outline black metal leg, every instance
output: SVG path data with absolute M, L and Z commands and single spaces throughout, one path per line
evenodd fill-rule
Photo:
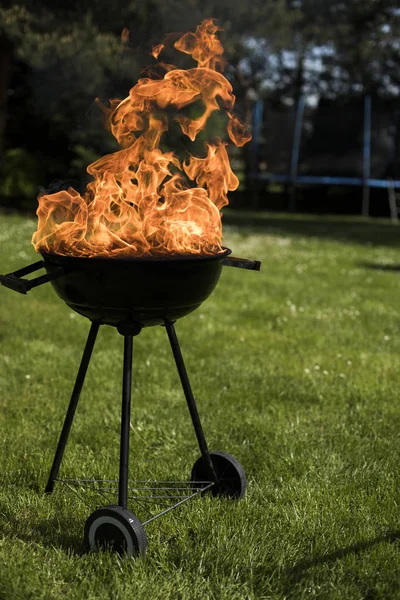
M 92 323 L 81 361 L 77 376 L 64 422 L 50 474 L 45 490 L 46 493 L 50 493 L 53 491 L 55 482 L 57 478 L 60 466 L 70 431 L 83 385 L 97 335 L 100 325 L 97 323 Z
M 120 453 L 119 488 L 119 505 L 124 508 L 127 508 L 128 496 L 129 459 L 129 445 L 130 423 L 131 390 L 132 376 L 133 335 L 124 335 L 124 342 L 123 380 L 122 401 L 121 430 Z
M 177 368 L 185 396 L 196 435 L 200 450 L 211 479 L 216 484 L 218 479 L 211 459 L 197 408 L 185 366 L 173 323 L 167 321 L 165 324 Z

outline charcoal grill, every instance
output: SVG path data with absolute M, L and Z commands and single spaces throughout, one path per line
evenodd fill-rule
M 198 495 L 209 492 L 214 496 L 223 496 L 239 499 L 243 497 L 246 487 L 246 477 L 242 465 L 230 454 L 218 451 L 209 451 L 174 326 L 175 321 L 195 310 L 211 294 L 218 282 L 223 266 L 233 266 L 253 270 L 260 270 L 260 262 L 230 256 L 232 250 L 225 248 L 219 254 L 175 256 L 163 258 L 89 258 L 43 253 L 42 260 L 6 275 L 0 275 L 1 284 L 23 294 L 36 287 L 49 281 L 58 295 L 71 309 L 91 320 L 91 325 L 45 491 L 52 494 L 56 481 L 79 495 L 99 496 L 107 500 L 108 506 L 96 507 L 85 523 L 84 536 L 86 545 L 91 551 L 107 547 L 119 553 L 131 556 L 144 555 L 147 547 L 147 537 L 143 526 Z M 133 339 L 145 326 L 163 325 L 166 329 L 201 454 L 192 468 L 190 481 L 130 482 L 128 469 Z M 113 325 L 124 338 L 122 401 L 119 472 L 119 481 L 75 480 L 60 479 L 58 475 L 70 431 L 100 325 Z M 154 510 L 145 509 L 147 516 L 140 520 L 127 506 L 144 507 L 149 501 Z M 43 268 L 47 272 L 30 280 L 24 277 Z

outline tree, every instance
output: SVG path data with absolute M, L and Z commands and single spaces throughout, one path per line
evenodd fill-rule
M 338 2 L 332 2 L 327 17 L 330 23 L 328 31 L 335 48 L 334 65 L 331 59 L 331 66 L 336 66 L 335 83 L 332 76 L 324 78 L 330 89 L 334 82 L 334 92 L 341 94 L 361 94 L 370 93 L 386 97 L 398 97 L 400 93 L 400 48 L 398 42 L 400 34 L 400 13 L 397 0 L 350 0 L 346 3 Z
M 12 155 L 12 170 L 19 161 L 22 170 L 26 158 L 38 168 L 31 168 L 43 182 L 59 176 L 76 178 L 95 157 L 114 148 L 112 137 L 104 132 L 94 98 L 125 97 L 147 63 L 152 45 L 160 42 L 168 32 L 193 30 L 205 17 L 214 17 L 222 28 L 221 37 L 229 64 L 226 73 L 233 83 L 242 117 L 250 119 L 254 99 L 263 97 L 276 104 L 294 102 L 299 95 L 334 98 L 342 95 L 372 93 L 394 98 L 398 97 L 400 88 L 400 48 L 397 42 L 400 32 L 400 14 L 395 0 L 253 0 L 251 7 L 239 0 L 145 0 L 141 2 L 72 0 L 67 3 L 55 3 L 51 0 L 18 0 L 0 8 L 0 43 L 3 48 L 0 89 L 0 160 L 3 146 L 3 167 L 7 160 L 7 151 L 18 149 L 22 152 Z M 125 27 L 130 31 L 129 43 L 121 41 L 121 33 Z M 250 166 L 245 146 L 244 155 L 249 170 Z
M 21 173 L 8 179 L 9 183 L 2 191 L 10 193 L 24 171 L 24 164 L 37 165 L 29 170 L 38 174 L 34 186 L 57 177 L 78 178 L 87 165 L 99 155 L 115 149 L 114 141 L 102 128 L 100 114 L 93 102 L 96 97 L 103 99 L 125 96 L 140 74 L 140 70 L 149 62 L 152 45 L 161 41 L 169 31 L 194 29 L 204 17 L 215 16 L 224 29 L 221 33 L 236 66 L 230 74 L 237 85 L 241 80 L 237 76 L 242 32 L 247 28 L 255 27 L 257 19 L 262 22 L 266 3 L 255 0 L 252 14 L 239 0 L 222 0 L 217 6 L 210 2 L 203 4 L 193 0 L 148 0 L 137 4 L 118 1 L 112 3 L 101 0 L 95 2 L 71 0 L 68 4 L 54 3 L 48 0 L 37 3 L 30 0 L 21 0 L 12 6 L 0 9 L 0 32 L 5 42 L 13 49 L 9 85 L 4 81 L 0 89 L 4 106 L 8 87 L 7 125 L 5 133 L 3 175 L 20 168 Z M 121 33 L 125 27 L 130 31 L 129 44 L 121 42 Z M 30 186 L 26 192 L 27 197 L 32 194 Z

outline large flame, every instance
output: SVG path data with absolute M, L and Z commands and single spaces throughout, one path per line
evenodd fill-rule
M 250 139 L 240 122 L 232 112 L 235 100 L 230 82 L 216 69 L 221 65 L 222 46 L 216 36 L 218 29 L 211 18 L 202 22 L 193 33 L 186 33 L 174 43 L 176 49 L 190 55 L 198 63 L 198 67 L 184 70 L 166 64 L 167 72 L 162 79 L 142 77 L 123 101 L 112 101 L 108 119 L 111 130 L 121 147 L 119 151 L 105 156 L 90 165 L 86 170 L 94 178 L 82 195 L 72 188 L 39 197 L 38 218 L 38 229 L 31 239 L 37 251 L 77 256 L 134 257 L 186 254 L 214 254 L 221 251 L 222 232 L 220 209 L 228 203 L 227 192 L 237 188 L 239 182 L 231 169 L 225 143 L 219 139 L 206 145 L 206 156 L 202 158 L 188 154 L 184 162 L 171 152 L 163 152 L 160 148 L 161 137 L 168 129 L 171 118 L 178 123 L 183 133 L 192 141 L 205 126 L 210 115 L 222 106 L 228 117 L 227 133 L 235 145 L 241 146 Z M 199 100 L 204 107 L 204 112 L 198 118 L 188 118 L 180 110 Z M 161 43 L 153 49 L 153 56 L 157 57 L 164 47 Z

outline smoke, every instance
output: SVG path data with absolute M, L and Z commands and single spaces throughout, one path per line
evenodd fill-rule
M 62 179 L 56 179 L 51 182 L 47 187 L 39 186 L 38 191 L 39 189 L 38 198 L 39 198 L 45 195 L 56 193 L 63 190 L 68 190 L 69 188 L 73 188 L 80 193 L 83 193 L 85 189 L 85 184 L 81 181 L 70 179 L 60 180 Z

